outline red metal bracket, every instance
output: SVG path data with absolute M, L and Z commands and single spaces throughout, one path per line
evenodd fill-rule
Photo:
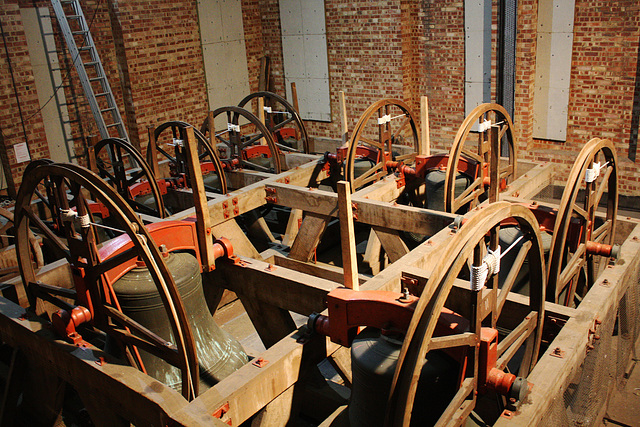
M 225 404 L 220 407 L 215 411 L 212 414 L 212 416 L 222 421 L 231 426 L 232 424 L 232 420 L 228 416 L 229 406 L 229 402 L 226 402 Z

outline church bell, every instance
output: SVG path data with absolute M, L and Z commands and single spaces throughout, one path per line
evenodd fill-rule
M 167 253 L 164 260 L 176 283 L 177 289 L 182 299 L 193 333 L 200 370 L 200 393 L 206 390 L 247 363 L 247 356 L 239 342 L 219 327 L 214 321 L 205 301 L 199 263 L 193 255 L 186 253 Z M 172 331 L 162 301 L 147 267 L 136 267 L 117 281 L 113 287 L 123 312 L 131 318 L 166 340 L 175 343 Z M 181 392 L 181 377 L 179 369 L 159 358 L 139 349 L 142 361 L 148 374 L 154 378 Z
M 353 379 L 349 412 L 350 427 L 383 425 L 392 381 L 402 345 L 401 337 L 388 336 L 380 333 L 379 329 L 369 327 L 357 335 L 351 346 L 351 355 Z M 411 419 L 411 426 L 427 426 L 435 423 L 456 393 L 460 366 L 450 357 L 441 351 L 432 351 L 427 354 L 427 358 L 421 372 Z

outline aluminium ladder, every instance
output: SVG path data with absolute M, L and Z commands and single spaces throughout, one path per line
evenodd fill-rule
M 52 4 L 56 17 L 70 53 L 84 92 L 97 125 L 98 130 L 102 139 L 117 136 L 128 141 L 127 133 L 105 73 L 87 23 L 81 8 L 79 0 L 52 0 Z M 117 129 L 117 135 L 110 135 L 110 129 Z M 79 47 L 76 37 L 81 41 Z

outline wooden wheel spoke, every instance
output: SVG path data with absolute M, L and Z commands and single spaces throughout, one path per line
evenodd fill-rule
M 477 195 L 482 193 L 483 189 L 482 182 L 482 178 L 477 178 L 471 185 L 464 190 L 461 194 L 456 197 L 454 201 L 456 206 L 459 207 L 474 199 Z
M 105 260 L 101 260 L 98 264 L 93 267 L 93 272 L 96 277 L 105 273 L 127 261 L 137 256 L 138 253 L 135 247 L 133 247 L 122 252 L 112 256 Z
M 401 162 L 407 163 L 408 160 L 408 162 L 412 162 L 415 160 L 416 154 L 417 153 L 411 153 L 409 154 L 398 156 L 395 158 L 396 161 Z
M 285 127 L 289 124 L 294 121 L 293 117 L 289 117 L 281 122 L 270 127 L 271 131 L 274 133 L 275 133 L 279 130 Z
M 477 340 L 477 334 L 470 332 L 465 333 L 457 334 L 432 338 L 429 344 L 429 351 L 446 348 L 450 348 L 464 346 L 475 347 Z
M 55 235 L 51 229 L 32 211 L 30 207 L 24 207 L 23 210 L 24 213 L 29 219 L 33 224 L 30 224 L 30 226 L 34 226 L 41 231 L 44 236 L 53 244 L 55 248 L 59 250 L 64 256 L 67 260 L 71 261 L 71 256 L 69 252 L 69 249 L 59 237 Z
M 605 191 L 608 187 L 609 178 L 613 172 L 613 166 L 608 166 L 604 174 L 595 191 L 595 195 L 590 202 L 591 206 L 594 206 L 595 209 L 597 209 Z
M 473 378 L 466 378 L 463 382 L 453 399 L 439 419 L 436 425 L 450 425 L 455 420 L 461 420 L 466 418 L 471 412 L 475 404 L 476 398 L 473 394 L 475 390 Z M 468 397 L 472 395 L 472 399 Z
M 116 327 L 110 327 L 110 331 L 125 343 L 139 347 L 152 354 L 163 359 L 174 366 L 181 367 L 181 362 L 175 345 L 167 341 L 113 307 L 105 304 L 104 306 L 105 310 L 113 321 L 125 328 L 124 330 Z
M 126 180 L 126 187 L 128 187 L 135 183 L 142 177 L 146 175 L 144 171 L 142 170 L 135 172 L 130 178 Z
M 498 360 L 496 364 L 496 368 L 503 370 L 519 349 L 533 332 L 537 325 L 538 313 L 533 311 L 527 315 L 523 321 L 502 340 L 498 343 L 498 347 L 497 351 L 498 355 Z
M 264 136 L 263 134 L 257 133 L 259 134 L 255 134 L 245 142 L 244 142 L 240 144 L 241 148 L 242 149 L 254 145 L 256 145 L 256 142 L 265 137 Z
M 378 172 L 382 170 L 382 163 L 377 163 L 377 164 L 355 179 L 354 182 L 355 188 L 358 188 L 366 183 L 371 182 L 371 177 L 376 178 Z
M 584 263 L 584 256 L 586 252 L 586 246 L 583 242 L 578 247 L 575 253 L 573 253 L 560 273 L 557 284 L 556 291 L 558 296 L 561 292 L 575 275 L 579 269 L 583 267 Z
M 499 178 L 502 179 L 506 178 L 512 175 L 513 175 L 513 167 L 512 165 L 508 165 L 500 169 Z
M 198 156 L 198 160 L 201 161 L 206 158 L 209 157 L 209 153 L 205 151 L 206 152 L 204 152 L 199 155 Z
M 158 145 L 157 149 L 160 153 L 171 161 L 174 162 L 176 162 L 176 158 L 173 156 L 172 156 L 166 151 L 159 146 Z
M 574 213 L 578 215 L 583 221 L 588 221 L 589 217 L 589 215 L 587 211 L 575 203 L 572 207 Z
M 70 312 L 75 306 L 60 298 L 75 300 L 77 295 L 73 290 L 45 284 L 33 282 L 29 282 L 28 285 L 29 292 L 39 298 L 50 303 L 59 308 L 61 308 Z
M 461 153 L 462 154 L 467 157 L 478 162 L 479 163 L 483 163 L 484 161 L 483 157 L 477 153 L 476 153 L 465 148 L 462 148 Z
M 398 135 L 405 129 L 410 125 L 410 121 L 411 121 L 410 117 L 406 116 L 403 119 L 403 120 L 399 126 L 391 136 L 391 140 L 395 140 Z
M 600 243 L 609 235 L 611 228 L 612 224 L 612 220 L 605 220 L 605 222 L 597 228 L 593 230 L 591 236 L 591 240 L 595 242 Z
M 498 138 L 500 141 L 503 138 L 509 128 L 507 124 L 504 124 L 500 126 Z
M 507 298 L 508 294 L 512 289 L 519 275 L 521 269 L 532 246 L 531 241 L 526 241 L 520 248 L 516 257 L 510 267 L 510 270 L 497 297 L 497 312 L 501 312 Z
M 271 172 L 271 169 L 267 167 L 252 162 L 248 160 L 242 159 L 240 159 L 243 166 L 247 166 L 247 167 L 255 169 L 259 171 L 266 172 Z
M 380 150 L 384 150 L 384 144 L 378 141 L 376 141 L 367 137 L 361 136 L 359 139 L 359 143 L 362 144 L 362 143 L 370 145 L 375 147 Z
M 221 134 L 217 134 L 216 133 L 215 138 L 218 142 L 225 144 L 227 147 L 231 148 L 233 144 L 232 143 L 230 140 L 231 139 L 224 139 Z

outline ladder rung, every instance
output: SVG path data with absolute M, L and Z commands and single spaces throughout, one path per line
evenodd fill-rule
M 102 92 L 104 93 L 99 93 L 95 94 L 95 97 L 104 96 L 106 96 L 110 94 L 109 92 Z
M 122 124 L 120 123 L 114 123 L 112 124 L 106 125 L 107 129 L 108 128 L 119 126 Z
M 101 113 L 110 112 L 108 111 L 113 111 L 117 108 L 113 107 L 112 107 L 105 109 L 101 110 Z
M 89 81 L 92 82 L 103 80 L 106 78 L 104 76 L 100 76 L 98 77 L 90 78 Z
M 69 19 L 80 19 L 84 16 L 80 15 L 67 15 L 66 18 Z
M 79 31 L 72 31 L 72 35 L 84 35 L 88 33 L 89 32 L 85 30 L 81 30 Z
M 89 51 L 94 48 L 92 47 L 94 46 L 88 45 L 90 46 L 83 46 L 78 48 L 79 51 Z
M 99 64 L 99 62 L 95 61 L 90 61 L 92 62 L 87 62 L 82 65 L 86 66 L 95 66 Z

